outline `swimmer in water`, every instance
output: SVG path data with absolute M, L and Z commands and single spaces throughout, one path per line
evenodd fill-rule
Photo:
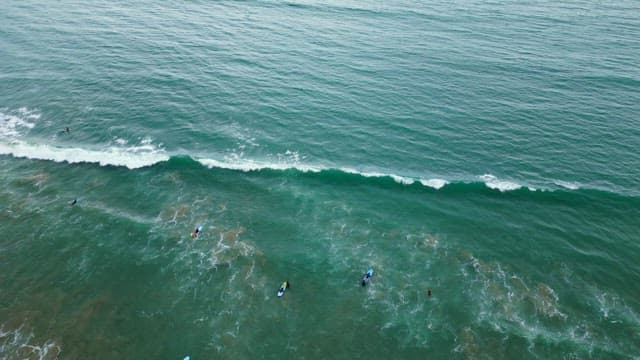
M 373 275 L 374 272 L 373 269 L 369 269 L 365 274 L 363 278 L 361 283 L 363 287 L 367 285 L 369 283 L 370 279 Z
M 200 226 L 196 227 L 196 228 L 192 234 L 192 238 L 197 238 L 199 234 L 201 231 L 202 228 L 203 227 Z

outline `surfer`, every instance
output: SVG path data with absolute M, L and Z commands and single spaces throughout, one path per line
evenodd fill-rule
M 198 237 L 198 236 L 202 229 L 202 226 L 198 226 L 198 228 L 197 226 L 192 234 L 192 238 L 194 238 Z
M 74 206 L 77 202 L 77 199 L 74 199 L 70 204 L 70 206 Z
M 372 277 L 374 272 L 373 269 L 369 269 L 365 274 L 362 280 L 362 286 L 366 286 L 369 282 L 371 277 Z
M 428 297 L 431 297 L 432 293 L 430 289 L 428 289 L 427 294 Z
M 278 288 L 277 296 L 280 297 L 284 295 L 286 288 L 287 290 L 290 286 L 289 282 L 288 281 L 284 281 L 279 289 Z

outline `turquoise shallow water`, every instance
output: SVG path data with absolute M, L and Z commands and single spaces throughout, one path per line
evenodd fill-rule
M 640 354 L 639 245 L 640 225 L 640 105 L 640 8 L 637 2 L 387 2 L 188 2 L 92 3 L 67 1 L 48 3 L 0 3 L 0 299 L 0 353 L 3 358 L 168 358 L 353 358 L 628 359 Z M 367 288 L 358 282 L 369 266 L 377 271 Z M 284 279 L 292 283 L 283 299 L 274 295 Z M 189 234 L 200 224 L 204 232 L 195 240 Z

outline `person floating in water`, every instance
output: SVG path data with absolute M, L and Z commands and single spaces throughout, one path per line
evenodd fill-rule
M 280 297 L 283 295 L 284 295 L 286 289 L 290 288 L 290 284 L 287 279 L 287 281 L 284 281 L 279 289 L 278 288 L 277 296 Z
M 428 297 L 431 297 L 432 293 L 430 289 L 428 289 L 427 294 Z
M 199 227 L 196 227 L 194 231 L 191 236 L 193 237 L 191 238 L 197 238 L 200 233 L 202 230 L 202 226 L 197 226 Z
M 69 127 L 65 127 L 65 131 L 66 133 L 70 133 L 70 131 Z
M 362 280 L 362 286 L 366 286 L 369 282 L 371 277 L 372 277 L 374 272 L 373 269 L 369 269 L 365 274 Z
M 70 204 L 70 206 L 74 206 L 77 202 L 77 199 L 74 199 Z

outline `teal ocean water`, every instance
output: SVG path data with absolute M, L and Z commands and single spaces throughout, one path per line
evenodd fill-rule
M 640 4 L 636 1 L 327 1 L 200 1 L 62 2 L 0 1 L 0 359 L 274 359 L 639 359 L 640 353 Z M 369 267 L 376 271 L 368 286 L 359 283 Z M 284 280 L 292 284 L 282 298 L 275 293 Z M 197 238 L 190 236 L 196 226 L 204 228 Z

